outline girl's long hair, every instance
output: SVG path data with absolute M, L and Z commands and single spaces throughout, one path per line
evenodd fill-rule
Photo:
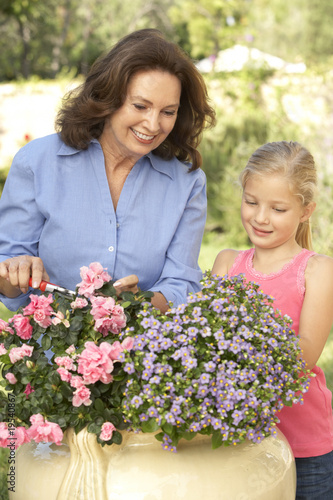
M 317 174 L 314 159 L 310 152 L 300 144 L 296 142 L 279 141 L 265 144 L 256 150 L 250 158 L 245 168 L 240 175 L 240 180 L 243 190 L 249 177 L 253 175 L 281 174 L 286 177 L 294 194 L 299 197 L 303 206 L 306 206 L 314 200 L 317 186 Z M 296 241 L 302 248 L 306 248 L 312 251 L 312 238 L 310 220 L 307 220 L 299 224 L 296 235 Z

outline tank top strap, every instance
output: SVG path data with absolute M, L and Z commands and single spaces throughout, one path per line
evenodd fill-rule
M 301 253 L 299 255 L 299 264 L 297 274 L 297 287 L 302 297 L 305 293 L 305 271 L 309 258 L 316 254 L 316 252 L 305 249 L 303 249 Z

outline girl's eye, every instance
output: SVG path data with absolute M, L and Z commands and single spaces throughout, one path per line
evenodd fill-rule
M 287 211 L 284 209 L 274 208 L 275 211 L 281 213 L 283 213 Z
M 245 200 L 246 204 L 251 205 L 256 205 L 256 202 L 251 201 L 247 200 Z

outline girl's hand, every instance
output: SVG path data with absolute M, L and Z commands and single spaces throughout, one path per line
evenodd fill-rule
M 0 263 L 0 292 L 11 298 L 17 297 L 21 293 L 26 293 L 29 289 L 29 279 L 32 278 L 33 288 L 38 288 L 42 280 L 49 281 L 49 277 L 44 267 L 42 260 L 38 257 L 34 257 L 30 255 L 23 255 L 11 258 L 10 258 Z

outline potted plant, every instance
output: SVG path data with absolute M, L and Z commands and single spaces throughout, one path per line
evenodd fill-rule
M 0 430 L 0 446 L 8 446 L 8 440 L 14 439 L 15 447 L 31 441 L 61 444 L 69 428 L 74 436 L 84 429 L 99 449 L 119 446 L 129 432 L 153 435 L 165 450 L 176 451 L 180 444 L 204 435 L 212 448 L 238 445 L 244 442 L 260 443 L 267 437 L 275 434 L 279 411 L 283 406 L 300 402 L 308 384 L 308 375 L 305 371 L 297 338 L 291 327 L 291 320 L 273 308 L 273 298 L 266 296 L 255 283 L 246 283 L 243 277 L 216 277 L 207 272 L 202 282 L 202 293 L 190 295 L 184 305 L 170 309 L 164 316 L 149 303 L 150 293 L 139 292 L 136 296 L 126 291 L 117 298 L 112 279 L 99 263 L 81 268 L 82 281 L 77 285 L 75 297 L 47 294 L 31 295 L 29 304 L 21 309 L 7 323 L 0 319 L 0 360 L 3 365 L 3 387 L 8 393 L 0 392 L 1 417 Z M 10 400 L 15 411 L 7 412 Z

